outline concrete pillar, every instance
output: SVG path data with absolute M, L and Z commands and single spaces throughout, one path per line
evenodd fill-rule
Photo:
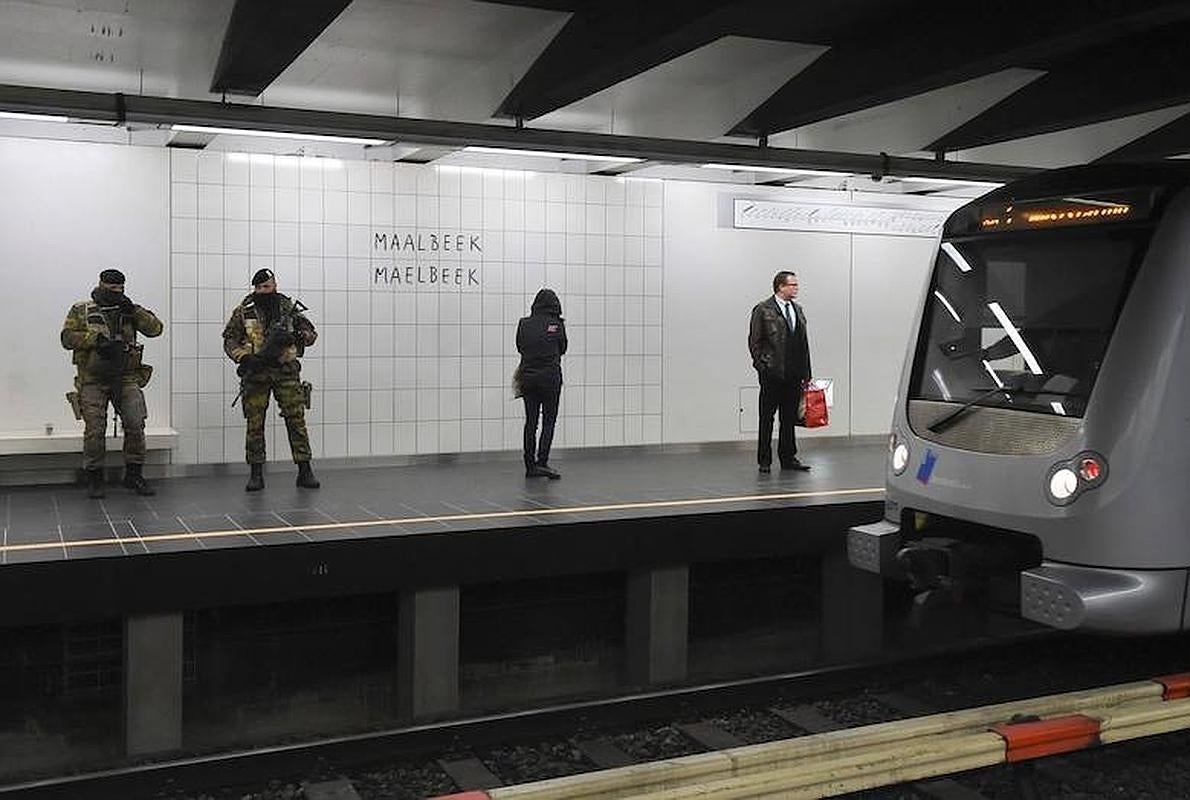
M 183 618 L 181 613 L 163 613 L 126 617 L 124 627 L 124 661 L 125 731 L 126 751 L 129 756 L 178 750 L 182 744 L 183 666 Z
M 844 550 L 832 550 L 823 555 L 821 574 L 821 639 L 823 655 L 829 660 L 844 661 L 877 654 L 883 646 L 883 580 L 881 576 L 852 567 Z
M 459 590 L 457 586 L 402 592 L 399 600 L 398 659 L 398 713 L 402 718 L 413 719 L 455 712 L 459 709 Z
M 628 675 L 630 683 L 638 685 L 679 682 L 687 677 L 689 611 L 689 567 L 683 565 L 630 572 L 627 578 L 627 609 L 626 642 Z

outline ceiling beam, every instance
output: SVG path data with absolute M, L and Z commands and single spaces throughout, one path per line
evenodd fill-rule
M 1190 113 L 1175 119 L 1158 128 L 1099 157 L 1095 162 L 1133 162 L 1158 160 L 1174 156 L 1190 153 Z
M 1035 173 L 1034 168 L 967 162 L 951 162 L 929 159 L 706 142 L 690 140 L 523 128 L 505 125 L 454 122 L 146 96 L 67 91 L 53 89 L 0 85 L 0 111 L 63 114 L 81 121 L 164 126 L 179 124 L 310 134 L 374 138 L 409 144 L 463 147 L 469 145 L 618 156 L 670 164 L 728 163 L 751 166 L 833 170 L 880 176 L 910 176 L 1005 181 Z
M 1123 34 L 1190 19 L 1190 4 L 1173 0 L 1158 0 L 1141 4 L 1124 0 L 1057 0 L 1028 6 L 1024 16 L 995 3 L 966 4 L 962 13 L 949 0 L 933 0 L 916 4 L 912 10 L 867 26 L 846 40 L 836 40 L 830 50 L 795 77 L 730 130 L 734 135 L 763 136 L 895 101 L 1011 67 L 1035 67 L 1062 56 L 1118 38 Z
M 615 0 L 577 11 L 502 101 L 495 113 L 497 117 L 531 120 L 561 108 L 721 38 L 730 29 L 730 22 L 746 2 L 742 0 L 656 0 L 649 2 L 634 0 Z
M 211 93 L 257 96 L 273 82 L 340 14 L 352 0 L 287 0 L 280 9 L 277 4 L 253 0 L 237 0 L 224 35 L 222 46 L 210 88 Z
M 1190 24 L 1169 26 L 1100 47 L 1085 50 L 1052 66 L 1049 72 L 926 147 L 933 151 L 955 151 L 1087 125 L 1168 107 L 1190 101 L 1190 51 L 1184 45 L 1190 35 Z

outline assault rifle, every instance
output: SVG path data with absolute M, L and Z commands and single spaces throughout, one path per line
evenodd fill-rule
M 278 366 L 280 357 L 286 347 L 294 342 L 295 332 L 291 330 L 293 316 L 309 310 L 302 301 L 294 299 L 290 309 L 271 322 L 266 330 L 260 351 L 254 354 L 258 357 L 249 363 L 245 363 L 246 357 L 237 367 L 236 372 L 240 379 L 240 388 L 230 406 L 235 407 L 243 395 L 249 378 L 271 367 Z

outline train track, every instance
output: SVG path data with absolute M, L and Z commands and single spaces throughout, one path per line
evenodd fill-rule
M 1036 759 L 1190 728 L 1190 672 L 1147 680 L 841 730 L 750 746 L 721 749 L 712 752 L 479 792 L 450 795 L 454 798 L 501 800 L 679 800 L 690 796 L 708 800 L 738 800 L 742 798 L 808 798 L 831 797 L 858 791 Z
M 998 665 L 982 682 L 1013 697 L 1030 696 L 1019 684 L 1011 688 L 1013 665 L 1034 663 L 1049 649 L 1054 662 L 1088 661 L 1088 653 L 1098 652 L 1106 665 L 1079 677 L 1084 688 L 1127 675 L 1137 656 L 1125 646 L 1047 634 L 1015 643 L 951 650 L 895 661 L 869 662 L 838 668 L 652 692 L 472 719 L 444 722 L 244 752 L 192 758 L 2 787 L 0 797 L 59 798 L 101 798 L 302 797 L 311 800 L 349 800 L 356 797 L 418 797 L 465 789 L 504 792 L 499 786 L 552 775 L 620 767 L 661 757 L 683 757 L 706 751 L 735 751 L 754 742 L 798 736 L 793 742 L 811 742 L 815 736 L 854 737 L 835 730 L 973 705 L 971 692 L 940 688 L 942 680 L 974 681 L 992 660 Z M 919 781 L 896 796 L 930 797 L 949 800 L 984 797 L 966 776 L 962 782 L 905 774 Z M 1135 666 L 1172 670 L 1184 665 L 1179 647 L 1161 644 Z M 377 781 L 392 763 L 425 765 L 434 775 L 419 792 L 401 790 L 411 784 L 408 771 Z M 572 758 L 574 763 L 538 770 L 507 766 L 510 752 L 521 758 Z M 749 719 L 763 718 L 777 724 L 760 734 L 743 733 L 732 723 L 743 706 Z M 1045 769 L 1061 778 L 1079 777 L 1079 770 L 1050 761 Z M 1064 686 L 1060 666 L 1048 687 Z M 1118 648 L 1118 656 L 1103 658 L 1103 647 Z M 211 787 L 236 787 L 222 792 Z
M 18 797 L 33 800 L 82 800 L 86 798 L 129 798 L 158 796 L 164 787 L 175 787 L 177 797 L 211 787 L 256 785 L 280 777 L 307 775 L 314 763 L 344 767 L 405 757 L 432 756 L 468 749 L 479 749 L 503 743 L 569 735 L 576 730 L 614 729 L 689 716 L 692 706 L 706 713 L 752 704 L 766 704 L 775 696 L 807 699 L 851 691 L 879 677 L 883 681 L 906 679 L 959 659 L 977 660 L 980 652 L 997 643 L 985 641 L 890 660 L 886 658 L 807 671 L 651 691 L 458 720 L 451 720 L 285 745 L 175 759 L 120 768 L 23 782 L 0 786 L 0 798 Z M 1006 647 L 1024 652 L 1036 641 L 1055 637 L 1047 631 L 1040 631 Z

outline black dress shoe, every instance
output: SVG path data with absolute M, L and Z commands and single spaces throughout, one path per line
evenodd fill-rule
M 782 470 L 805 471 L 810 471 L 810 466 L 800 462 L 796 457 L 790 461 L 782 464 Z
M 547 465 L 540 464 L 536 466 L 537 474 L 542 475 L 552 480 L 556 480 L 562 478 L 561 474 Z
M 537 465 L 527 465 L 525 475 L 527 478 L 540 477 L 544 477 L 545 473 L 541 472 Z
M 771 473 L 771 466 L 767 465 L 761 465 L 758 467 L 758 471 L 763 474 L 767 474 Z

